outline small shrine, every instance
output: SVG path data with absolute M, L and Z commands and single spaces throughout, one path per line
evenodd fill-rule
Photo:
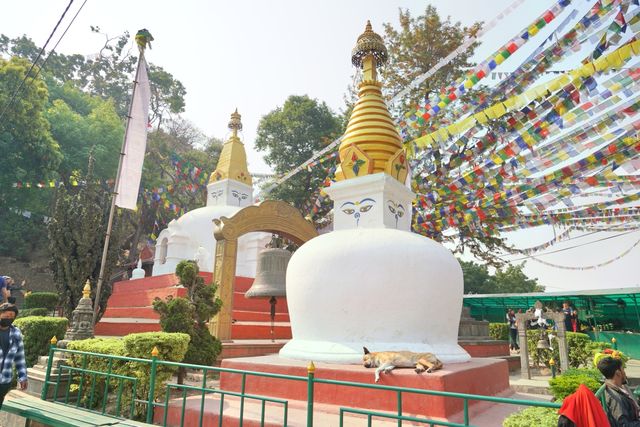
M 180 260 L 197 260 L 201 272 L 212 273 L 216 245 L 212 230 L 213 220 L 222 217 L 230 217 L 241 209 L 254 203 L 252 179 L 248 169 L 245 148 L 238 133 L 242 130 L 241 116 L 237 110 L 231 116 L 228 127 L 232 133 L 223 146 L 216 169 L 211 174 L 207 188 L 207 199 L 206 206 L 190 211 L 179 218 L 170 222 L 167 228 L 159 233 L 157 240 L 153 270 L 153 276 L 172 274 Z M 255 277 L 257 253 L 270 240 L 270 235 L 265 233 L 254 233 L 243 236 L 239 241 L 237 268 L 236 272 L 239 277 Z

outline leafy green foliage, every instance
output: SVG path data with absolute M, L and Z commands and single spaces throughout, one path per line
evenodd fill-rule
M 258 126 L 255 146 L 257 150 L 266 152 L 265 160 L 274 170 L 278 174 L 287 172 L 307 160 L 318 150 L 322 148 L 336 138 L 341 130 L 341 125 L 339 117 L 333 113 L 325 103 L 308 97 L 292 95 L 287 99 L 282 107 L 278 107 L 261 118 Z M 300 210 L 308 198 L 321 186 L 327 174 L 320 168 L 312 168 L 312 171 L 300 171 L 296 177 L 275 188 L 270 194 L 271 198 L 287 201 Z
M 409 85 L 414 79 L 430 70 L 436 63 L 458 47 L 466 37 L 476 33 L 480 27 L 480 23 L 476 23 L 471 27 L 463 27 L 460 22 L 452 22 L 449 17 L 443 20 L 434 6 L 427 5 L 423 15 L 412 17 L 409 11 L 400 9 L 399 14 L 399 21 L 400 25 L 397 30 L 391 23 L 384 23 L 384 39 L 388 50 L 389 60 L 387 65 L 380 70 L 385 83 L 386 90 L 392 94 L 396 94 Z M 452 81 L 461 76 L 465 69 L 472 65 L 470 60 L 478 43 L 474 43 L 470 48 L 443 67 L 435 74 L 416 87 L 411 89 L 407 95 L 401 99 L 399 111 L 404 112 L 408 111 L 410 107 L 423 100 L 425 96 L 437 92 Z
M 88 172 L 83 178 L 85 185 L 67 189 L 63 185 L 57 190 L 54 211 L 48 226 L 49 246 L 51 260 L 50 264 L 65 313 L 69 317 L 80 300 L 85 282 L 89 278 L 94 285 L 98 279 L 110 204 L 109 192 L 94 181 L 93 170 L 93 158 L 90 157 Z M 113 227 L 105 272 L 106 279 L 101 289 L 101 293 L 98 297 L 100 309 L 99 314 L 103 313 L 106 308 L 106 303 L 112 289 L 109 279 L 117 261 L 120 233 L 119 222 L 116 217 Z
M 213 285 L 205 285 L 204 280 L 199 274 L 198 265 L 193 261 L 181 261 L 176 268 L 176 274 L 180 280 L 180 284 L 187 288 L 187 298 L 168 298 L 164 301 L 158 298 L 153 301 L 153 309 L 160 314 L 160 323 L 164 332 L 181 332 L 189 335 L 191 339 L 185 361 L 188 363 L 210 365 L 215 361 L 222 348 L 220 342 L 212 336 L 206 326 L 206 322 L 220 310 L 222 303 L 220 299 L 215 297 L 217 287 Z
M 59 301 L 59 297 L 57 293 L 51 292 L 31 292 L 25 296 L 25 308 L 30 309 L 40 308 L 44 308 L 50 311 L 55 309 Z
M 46 226 L 43 215 L 32 215 L 28 219 L 21 214 L 4 208 L 0 211 L 0 238 L 0 255 L 14 257 L 21 261 L 27 261 L 32 259 L 34 254 L 39 248 L 46 247 L 47 243 L 46 234 Z M 35 189 L 31 191 L 42 191 L 39 189 Z
M 142 333 L 127 335 L 122 339 L 116 338 L 75 341 L 68 343 L 68 349 L 80 351 L 123 356 L 131 358 L 150 359 L 153 348 L 157 347 L 159 351 L 158 360 L 177 362 L 182 362 L 189 343 L 189 335 L 177 333 Z M 135 399 L 148 400 L 150 377 L 150 363 L 142 363 L 130 361 L 112 361 L 111 366 L 111 372 L 121 375 L 138 379 Z M 91 379 L 86 376 L 83 388 L 83 394 L 79 399 L 90 408 L 95 408 L 103 404 L 105 398 L 112 403 L 116 400 L 115 393 L 119 385 L 117 380 L 111 380 L 109 384 L 109 394 L 105 396 L 104 391 L 106 378 L 100 375 L 97 379 L 93 401 L 90 402 Z M 155 397 L 157 398 L 165 393 L 165 385 L 174 373 L 176 368 L 158 365 L 156 380 Z M 109 371 L 109 361 L 105 358 L 89 355 L 86 359 L 86 369 L 105 373 Z M 122 407 L 120 413 L 114 415 L 130 417 L 129 410 L 133 391 L 131 382 L 125 380 L 123 390 Z M 142 419 L 146 413 L 146 404 L 136 404 L 132 416 L 138 419 Z M 81 367 L 84 361 L 82 355 L 70 355 L 68 364 L 72 366 Z M 78 391 L 80 378 L 76 377 L 74 383 L 74 390 Z
M 31 368 L 37 361 L 39 356 L 48 355 L 51 338 L 55 336 L 59 340 L 63 339 L 68 325 L 68 319 L 64 318 L 48 317 L 35 317 L 20 317 L 15 320 L 14 325 L 18 327 L 22 332 L 27 366 Z
M 53 138 L 49 129 L 49 125 L 44 114 L 45 108 L 48 98 L 48 90 L 42 78 L 37 78 L 26 85 L 22 91 L 19 101 L 13 102 L 12 107 L 8 108 L 0 121 L 0 149 L 4 165 L 0 170 L 0 202 L 4 206 L 15 206 L 14 200 L 8 200 L 13 183 L 20 181 L 32 181 L 39 182 L 48 178 L 60 163 L 61 157 L 59 146 Z M 10 98 L 22 81 L 30 65 L 25 59 L 15 57 L 8 60 L 0 58 L 0 108 L 5 109 L 9 102 Z
M 23 309 L 19 311 L 19 316 L 20 318 L 36 316 L 47 316 L 50 314 L 50 310 L 46 308 L 29 308 L 27 309 Z
M 537 284 L 537 279 L 529 279 L 523 271 L 524 265 L 510 265 L 503 269 L 496 269 L 495 275 L 490 274 L 486 265 L 482 265 L 472 262 L 459 260 L 464 276 L 464 290 L 465 294 L 481 294 L 504 293 L 520 293 L 543 292 L 545 287 Z
M 549 380 L 549 385 L 551 393 L 557 400 L 562 400 L 569 395 L 575 392 L 580 385 L 583 384 L 588 388 L 595 393 L 601 385 L 602 374 L 596 369 L 570 369 L 567 372 Z
M 537 407 L 530 407 L 509 416 L 503 421 L 503 427 L 529 427 L 533 426 L 540 427 L 557 427 L 558 423 L 558 416 L 557 409 Z
M 505 340 L 505 341 L 509 339 L 509 326 L 505 323 L 489 323 L 489 335 L 492 339 L 497 340 Z
M 86 173 L 87 169 L 87 159 L 92 151 L 95 161 L 93 174 L 95 178 L 102 181 L 115 178 L 124 129 L 124 124 L 118 115 L 112 101 L 106 101 L 98 97 L 84 94 L 69 82 L 51 92 L 56 96 L 47 109 L 46 116 L 50 124 L 53 137 L 57 141 L 64 156 L 58 170 L 60 178 L 67 184 L 69 179 L 79 172 Z

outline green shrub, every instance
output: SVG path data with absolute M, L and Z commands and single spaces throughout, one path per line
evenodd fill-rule
M 182 361 L 186 353 L 190 338 L 187 334 L 181 333 L 149 332 L 143 333 L 129 334 L 123 338 L 125 356 L 139 358 L 150 359 L 153 348 L 157 347 L 159 353 L 158 357 L 160 360 L 180 362 Z
M 57 293 L 51 292 L 33 292 L 26 295 L 25 298 L 25 309 L 38 308 L 46 308 L 50 311 L 55 309 L 59 302 L 59 297 Z
M 51 338 L 55 336 L 59 340 L 63 339 L 68 325 L 68 319 L 52 317 L 33 316 L 31 317 L 21 317 L 15 320 L 14 325 L 20 329 L 23 335 L 26 361 L 28 367 L 33 366 L 37 361 L 39 356 L 48 355 Z
M 489 335 L 492 339 L 497 340 L 509 340 L 509 326 L 505 323 L 489 323 Z
M 160 316 L 160 324 L 163 332 L 178 332 L 188 334 L 191 338 L 189 349 L 185 358 L 186 363 L 205 365 L 209 365 L 214 362 L 221 351 L 221 342 L 211 335 L 205 323 L 221 309 L 222 301 L 215 296 L 218 285 L 206 285 L 203 278 L 199 274 L 198 264 L 193 261 L 181 261 L 176 267 L 176 275 L 179 279 L 181 285 L 187 289 L 187 297 L 169 297 L 164 300 L 157 298 L 153 301 L 153 308 Z M 181 384 L 184 377 L 184 369 L 180 369 L 178 380 Z
M 594 369 L 582 369 L 570 369 L 565 373 L 549 380 L 550 392 L 558 401 L 562 400 L 567 396 L 575 392 L 580 385 L 583 384 L 588 388 L 595 393 L 601 385 L 601 380 L 602 376 L 598 370 Z
M 19 311 L 19 317 L 21 318 L 35 316 L 48 316 L 50 312 L 50 310 L 46 308 L 32 308 L 28 309 L 24 309 Z
M 179 362 L 183 360 L 189 343 L 189 335 L 178 333 L 151 332 L 128 335 L 122 338 L 92 339 L 71 342 L 67 345 L 69 349 L 95 353 L 116 355 L 139 359 L 150 359 L 153 348 L 157 347 L 159 352 L 158 359 L 168 361 Z M 72 366 L 79 367 L 86 363 L 86 369 L 107 373 L 110 366 L 112 373 L 137 379 L 136 398 L 144 401 L 148 400 L 150 376 L 150 364 L 137 362 L 129 360 L 115 360 L 110 363 L 108 359 L 97 356 L 69 355 L 68 364 Z M 81 401 L 86 407 L 95 408 L 103 404 L 105 397 L 104 393 L 106 377 L 101 376 L 96 377 L 93 400 L 89 401 L 91 396 L 92 378 L 86 376 L 84 380 Z M 121 411 L 112 415 L 141 418 L 146 414 L 146 405 L 141 403 L 134 406 L 134 414 L 129 413 L 133 391 L 132 381 L 124 381 L 122 390 Z M 156 379 L 155 398 L 166 393 L 165 385 L 177 368 L 158 365 Z M 114 379 L 109 382 L 107 400 L 113 405 L 115 398 L 115 391 L 120 385 L 118 380 Z M 72 391 L 78 391 L 81 379 L 81 377 L 75 377 Z
M 197 328 L 191 337 L 192 341 L 185 356 L 185 361 L 198 361 L 198 364 L 211 365 L 216 361 L 217 357 L 222 351 L 222 343 L 211 335 L 207 329 L 201 328 Z
M 529 427 L 533 426 L 540 427 L 557 427 L 558 423 L 558 416 L 557 409 L 537 407 L 530 407 L 511 415 L 504 420 L 503 427 Z

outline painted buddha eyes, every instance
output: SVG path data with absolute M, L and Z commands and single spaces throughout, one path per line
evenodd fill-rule
M 375 205 L 376 201 L 370 198 L 366 198 L 356 202 L 346 202 L 342 204 L 341 208 L 342 212 L 349 216 L 353 216 L 356 220 L 356 226 L 358 225 L 361 214 L 365 213 L 371 210 L 374 205 Z

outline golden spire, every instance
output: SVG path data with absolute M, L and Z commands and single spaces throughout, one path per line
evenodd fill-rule
M 245 148 L 238 136 L 238 131 L 242 130 L 241 116 L 236 109 L 234 113 L 231 114 L 231 118 L 228 126 L 232 133 L 231 137 L 226 141 L 220 155 L 216 170 L 211 175 L 209 183 L 211 183 L 225 179 L 235 180 L 251 186 L 252 180 L 248 170 Z
M 90 298 L 91 290 L 91 286 L 90 281 L 88 278 L 83 289 L 82 295 L 83 293 L 83 298 Z
M 364 33 L 358 37 L 357 43 L 352 52 L 352 64 L 363 70 L 363 79 L 359 86 L 358 100 L 354 107 L 339 149 L 341 163 L 336 172 L 336 180 L 342 180 L 370 174 L 385 172 L 404 184 L 408 171 L 407 160 L 402 144 L 402 140 L 382 96 L 381 89 L 382 85 L 377 79 L 377 67 L 384 64 L 388 59 L 387 50 L 381 37 L 373 31 L 369 20 Z

